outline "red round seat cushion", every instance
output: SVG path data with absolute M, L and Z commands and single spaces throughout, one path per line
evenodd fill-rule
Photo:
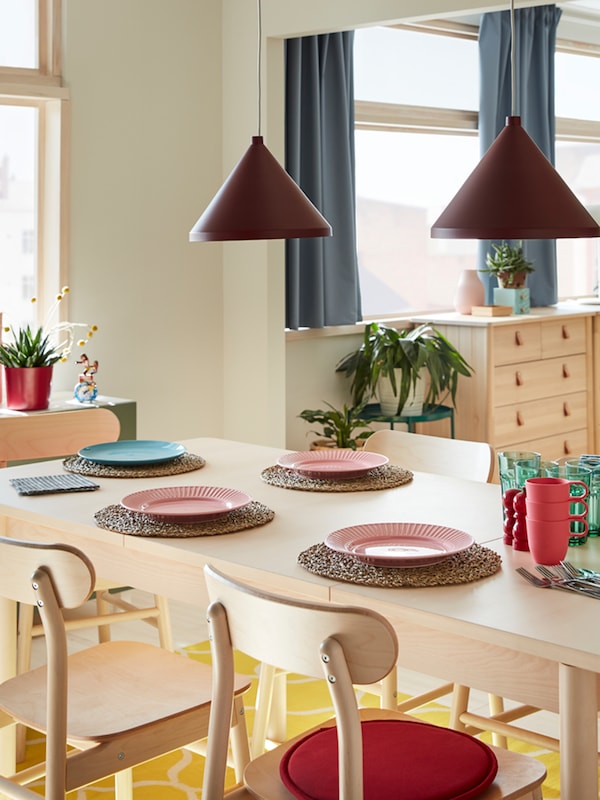
M 425 723 L 400 720 L 371 720 L 362 723 L 364 800 L 468 800 L 483 792 L 494 780 L 498 766 L 494 753 L 485 743 L 464 733 Z M 294 796 L 303 800 L 339 800 L 337 728 L 331 727 L 313 732 L 290 747 L 280 762 L 280 776 L 285 786 Z

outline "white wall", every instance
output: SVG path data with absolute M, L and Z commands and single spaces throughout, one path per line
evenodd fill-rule
M 222 274 L 220 245 L 191 245 L 187 234 L 221 181 L 221 3 L 215 0 L 66 0 L 64 78 L 71 92 L 72 119 L 71 140 L 70 319 L 94 322 L 100 327 L 87 354 L 101 363 L 97 377 L 100 393 L 137 399 L 139 437 L 178 439 L 194 435 L 222 435 L 223 425 L 223 379 Z M 56 375 L 67 389 L 74 384 L 78 369 L 63 364 Z

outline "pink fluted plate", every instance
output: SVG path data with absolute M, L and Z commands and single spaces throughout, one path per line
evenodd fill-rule
M 168 522 L 195 523 L 215 519 L 235 509 L 241 508 L 251 502 L 251 497 L 245 493 L 234 489 L 208 486 L 182 486 L 158 488 L 140 491 L 128 495 L 121 500 L 121 505 L 128 510 L 146 514 L 160 520 Z
M 374 468 L 387 464 L 389 459 L 385 456 L 376 453 L 339 449 L 331 449 L 289 453 L 280 457 L 276 463 L 280 466 L 292 470 L 306 477 L 322 479 L 335 478 L 352 478 L 364 475 Z
M 328 534 L 324 542 L 328 547 L 338 552 L 352 556 L 361 561 L 372 565 L 390 567 L 405 567 L 426 566 L 438 563 L 452 555 L 467 549 L 473 545 L 475 539 L 469 534 L 460 530 L 433 524 L 411 523 L 394 523 L 374 523 L 343 528 Z

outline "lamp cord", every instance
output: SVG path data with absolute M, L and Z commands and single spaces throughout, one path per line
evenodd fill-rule
M 514 0 L 511 0 L 510 16 L 511 32 L 511 115 L 516 117 L 516 93 L 515 70 L 515 50 L 516 46 L 515 39 L 515 21 Z
M 262 17 L 261 0 L 257 0 L 258 4 L 258 45 L 257 50 L 258 54 L 257 65 L 258 104 L 258 111 L 257 115 L 258 125 L 258 136 L 261 136 L 261 102 L 262 98 L 261 75 L 261 61 L 262 39 Z

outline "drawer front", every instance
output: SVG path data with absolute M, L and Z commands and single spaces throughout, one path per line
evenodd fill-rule
M 545 397 L 562 396 L 587 390 L 586 373 L 586 358 L 583 354 L 530 362 L 501 366 L 494 369 L 494 406 L 517 404 Z
M 543 358 L 549 358 L 576 353 L 586 353 L 586 320 L 581 318 L 560 319 L 542 323 L 541 332 L 542 354 Z
M 523 442 L 544 437 L 551 433 L 558 435 L 574 430 L 587 428 L 587 400 L 586 391 L 573 394 L 522 403 L 515 406 L 495 407 L 493 414 L 494 443 L 496 447 L 505 447 L 510 443 Z
M 495 365 L 512 364 L 519 364 L 524 361 L 538 360 L 542 357 L 541 327 L 540 323 L 531 323 L 527 324 L 505 325 L 494 327 L 492 331 L 494 350 L 494 361 Z

